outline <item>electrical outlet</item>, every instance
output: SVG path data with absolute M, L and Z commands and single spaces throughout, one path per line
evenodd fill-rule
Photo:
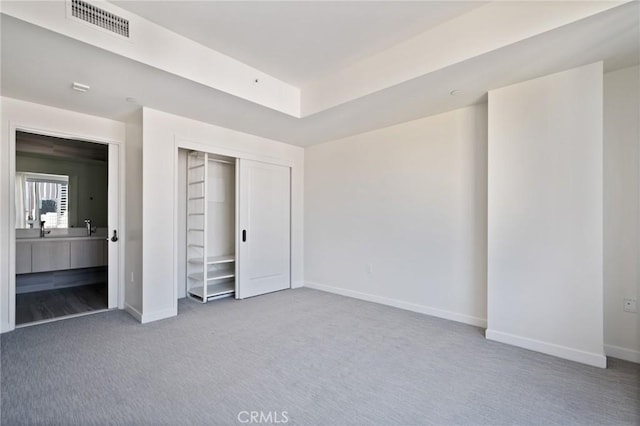
M 368 275 L 369 273 L 369 275 L 373 273 L 373 265 L 370 263 L 369 262 L 366 266 L 366 271 Z
M 623 308 L 625 312 L 636 313 L 637 313 L 637 299 L 629 298 L 624 298 L 624 308 Z

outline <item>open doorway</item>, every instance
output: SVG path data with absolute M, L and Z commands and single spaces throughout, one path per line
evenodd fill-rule
M 110 158 L 109 145 L 17 131 L 15 147 L 15 204 L 16 232 L 15 320 L 17 326 L 25 325 L 109 309 L 109 182 Z

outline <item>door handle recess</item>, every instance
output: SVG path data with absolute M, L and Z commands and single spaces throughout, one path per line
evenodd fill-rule
M 246 230 L 242 230 L 242 242 L 246 242 Z

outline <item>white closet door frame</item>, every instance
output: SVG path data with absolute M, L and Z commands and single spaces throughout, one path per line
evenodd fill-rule
M 236 159 L 236 215 L 239 209 L 239 186 L 240 161 L 245 160 L 250 160 L 289 168 L 290 178 L 291 180 L 291 170 L 294 165 L 294 161 L 285 159 L 263 156 L 246 152 L 230 148 L 223 142 L 219 143 L 208 141 L 195 140 L 178 135 L 174 135 L 174 171 L 179 170 L 178 160 L 178 155 L 179 149 L 193 150 Z M 176 266 L 181 259 L 178 244 L 180 240 L 179 236 L 181 225 L 178 221 L 179 214 L 178 209 L 180 203 L 176 202 L 174 206 L 174 262 Z M 236 269 L 236 288 L 235 299 L 239 298 L 238 284 L 239 282 L 239 252 L 240 230 L 238 217 L 236 216 L 236 261 L 235 265 Z M 175 267 L 173 300 L 177 311 L 179 272 L 179 268 Z M 180 188 L 178 182 L 178 176 L 174 175 L 174 199 L 177 200 L 180 195 Z M 290 258 L 289 271 L 289 284 L 291 287 L 291 247 L 292 235 L 290 222 L 289 247 Z M 291 187 L 290 189 L 289 199 L 291 203 L 292 198 Z M 291 204 L 290 205 L 290 215 L 289 220 L 291 223 Z

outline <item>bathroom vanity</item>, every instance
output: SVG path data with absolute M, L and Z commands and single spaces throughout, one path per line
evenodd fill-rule
M 106 282 L 108 259 L 108 252 L 106 228 L 98 228 L 97 232 L 88 237 L 87 231 L 82 228 L 71 228 L 67 229 L 54 229 L 43 237 L 38 237 L 38 229 L 16 229 L 16 294 L 80 286 L 89 284 Z
M 107 245 L 106 236 L 93 236 L 89 237 L 53 237 L 17 239 L 16 244 L 16 274 L 20 274 L 95 267 L 107 265 Z

